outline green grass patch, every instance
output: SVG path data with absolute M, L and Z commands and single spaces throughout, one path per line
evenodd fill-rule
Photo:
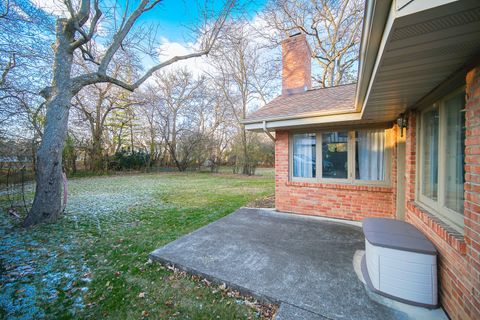
M 263 175 L 251 177 L 227 174 L 193 173 L 162 173 L 78 178 L 70 180 L 68 214 L 56 224 L 44 225 L 31 229 L 22 229 L 6 212 L 7 203 L 5 197 L 0 197 L 3 217 L 0 226 L 0 267 L 2 287 L 0 293 L 0 317 L 14 318 L 91 318 L 128 319 L 132 318 L 171 319 L 236 319 L 259 318 L 258 312 L 242 299 L 228 294 L 182 273 L 175 273 L 156 263 L 148 263 L 148 254 L 155 249 L 179 237 L 226 215 L 249 202 L 273 194 L 274 182 L 272 173 L 265 169 Z

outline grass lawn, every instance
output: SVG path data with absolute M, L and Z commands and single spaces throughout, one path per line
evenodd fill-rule
M 0 318 L 22 319 L 39 318 L 60 318 L 169 319 L 230 319 L 259 318 L 259 313 L 248 302 L 225 291 L 179 272 L 174 272 L 156 263 L 149 263 L 148 254 L 155 249 L 179 237 L 228 214 L 247 203 L 274 193 L 273 170 L 262 170 L 262 176 L 249 177 L 227 174 L 193 173 L 163 173 L 77 178 L 69 181 L 69 199 L 66 216 L 57 223 L 28 229 L 18 228 L 18 222 L 5 212 L 8 205 L 5 195 L 0 195 L 1 218 L 0 227 Z M 32 199 L 31 189 L 27 194 L 27 198 Z

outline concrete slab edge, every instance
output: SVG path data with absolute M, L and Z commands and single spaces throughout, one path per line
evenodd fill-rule
M 294 305 L 285 302 L 280 305 L 274 320 L 334 320 L 334 319 L 312 312 L 303 308 L 298 307 Z
M 172 261 L 156 255 L 155 256 L 155 251 L 149 254 L 149 258 L 154 261 L 166 266 L 171 266 L 188 273 L 192 275 L 198 276 L 216 285 L 220 285 L 225 284 L 227 287 L 237 291 L 241 294 L 246 296 L 250 296 L 256 299 L 262 303 L 281 305 L 282 301 L 273 298 L 252 290 L 246 288 L 233 283 L 227 280 L 215 277 L 202 272 L 194 268 L 188 267 L 184 265 L 172 262 Z
M 293 305 L 287 302 L 282 301 L 257 292 L 238 285 L 226 280 L 211 276 L 195 269 L 195 268 L 188 267 L 178 263 L 174 263 L 170 260 L 155 255 L 155 251 L 149 254 L 150 259 L 165 266 L 170 266 L 186 272 L 189 274 L 198 276 L 216 285 L 220 285 L 225 284 L 229 288 L 233 290 L 238 291 L 241 295 L 246 296 L 250 296 L 258 300 L 259 302 L 269 304 L 274 304 L 278 306 L 280 311 L 280 306 L 285 304 L 297 309 L 301 310 L 306 313 L 314 315 L 320 319 L 332 319 L 325 316 L 298 306 Z
M 278 211 L 276 209 L 270 208 L 255 208 L 243 207 L 240 209 L 256 210 L 269 211 L 267 212 L 272 213 L 278 215 L 288 217 L 295 217 L 297 218 L 310 220 L 317 221 L 325 221 L 338 223 L 345 224 L 361 228 L 362 226 L 362 222 L 342 219 L 332 218 L 328 217 L 318 216 L 309 215 L 293 213 Z

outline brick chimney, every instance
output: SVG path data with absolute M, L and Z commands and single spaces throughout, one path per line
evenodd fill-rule
M 303 92 L 312 88 L 311 77 L 311 51 L 306 39 L 306 35 L 302 33 L 297 33 L 292 35 L 288 38 L 282 41 L 282 95 L 286 95 Z

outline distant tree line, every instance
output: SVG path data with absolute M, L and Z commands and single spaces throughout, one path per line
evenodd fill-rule
M 204 75 L 197 78 L 184 68 L 156 74 L 148 86 L 134 93 L 128 93 L 121 89 L 111 87 L 107 84 L 87 87 L 78 94 L 73 101 L 71 112 L 71 121 L 63 158 L 65 168 L 69 173 L 77 170 L 76 163 L 80 162 L 85 169 L 96 172 L 111 170 L 149 170 L 161 167 L 173 167 L 179 171 L 192 170 L 206 167 L 215 172 L 221 164 L 231 166 L 236 172 L 253 175 L 257 166 L 273 166 L 274 144 L 267 136 L 246 132 L 235 115 L 243 108 L 240 102 L 225 103 L 224 90 L 218 85 L 219 80 Z M 256 94 L 252 87 L 250 95 Z

